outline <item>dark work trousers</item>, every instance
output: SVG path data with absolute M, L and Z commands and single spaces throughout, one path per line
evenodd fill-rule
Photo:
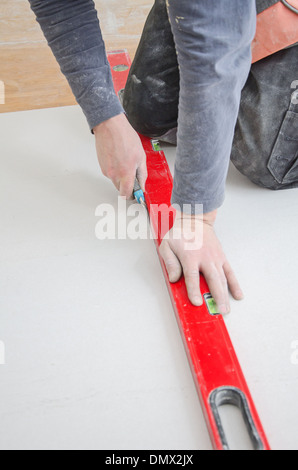
M 277 53 L 252 65 L 249 77 L 243 90 L 232 150 L 231 160 L 238 170 L 256 184 L 274 190 L 298 187 L 298 44 Z M 123 105 L 129 120 L 138 132 L 151 137 L 158 137 L 175 145 L 177 131 L 179 96 L 179 70 L 173 36 L 164 1 L 160 1 L 155 3 L 146 23 L 137 53 L 130 72 L 123 98 Z

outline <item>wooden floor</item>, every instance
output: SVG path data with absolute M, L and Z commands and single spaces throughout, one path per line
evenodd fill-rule
M 70 105 L 75 103 L 74 97 L 49 48 L 30 8 L 28 0 L 1 0 L 0 13 L 0 113 L 24 110 Z M 95 0 L 106 45 L 107 50 L 127 48 L 132 59 L 135 53 L 146 18 L 154 0 Z M 1 93 L 1 87 L 5 86 L 5 101 Z

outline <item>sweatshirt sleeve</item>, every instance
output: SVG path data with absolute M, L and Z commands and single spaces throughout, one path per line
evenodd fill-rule
M 62 72 L 67 79 L 75 97 L 86 117 L 91 130 L 98 124 L 124 112 L 119 100 L 115 93 L 110 68 L 107 57 L 94 2 L 90 0 L 29 0 L 32 9 L 48 43 L 60 66 Z
M 196 204 L 203 204 L 203 212 L 208 213 L 218 208 L 224 201 L 225 186 L 236 122 L 239 110 L 241 91 L 247 79 L 251 64 L 251 43 L 255 34 L 256 16 L 255 0 L 167 0 L 168 10 L 177 51 L 180 70 L 180 93 L 178 127 L 178 139 L 172 203 L 178 205 L 184 212 L 196 213 Z

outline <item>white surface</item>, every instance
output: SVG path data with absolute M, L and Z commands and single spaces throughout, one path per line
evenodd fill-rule
M 5 365 L 0 365 L 0 449 L 212 449 L 156 253 L 153 241 L 98 241 L 95 236 L 95 208 L 103 202 L 117 204 L 117 195 L 111 183 L 100 175 L 92 138 L 78 106 L 0 115 L 1 162 L 0 185 L 1 203 L 0 284 L 1 340 L 5 345 Z M 240 303 L 232 302 L 232 312 L 225 320 L 269 440 L 273 449 L 298 449 L 297 434 L 298 408 L 296 402 L 298 391 L 298 367 L 293 342 L 298 340 L 297 266 L 298 190 L 271 192 L 255 187 L 231 167 L 228 180 L 226 201 L 218 216 L 217 231 L 246 294 L 246 300 Z M 169 163 L 173 167 L 175 148 L 166 147 Z

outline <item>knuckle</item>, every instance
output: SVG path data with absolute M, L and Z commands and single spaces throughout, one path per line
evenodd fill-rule
M 119 179 L 123 180 L 129 178 L 127 177 L 131 174 L 130 173 L 129 169 L 126 168 L 122 166 L 119 166 L 117 169 L 117 173 L 119 177 Z
M 177 268 L 177 262 L 175 260 L 167 258 L 167 259 L 164 260 L 165 266 L 166 264 L 167 269 L 172 270 L 176 270 Z
M 196 269 L 185 268 L 184 271 L 185 278 L 190 279 L 195 279 L 199 277 L 199 271 L 200 270 Z
M 224 268 L 226 275 L 230 276 L 234 276 L 234 272 L 231 266 L 227 263 L 225 263 L 224 266 Z
M 112 180 L 115 179 L 116 173 L 114 168 L 107 168 L 105 172 L 105 176 Z
M 226 286 L 227 282 L 226 276 L 220 273 L 215 269 L 216 270 L 211 270 L 208 274 L 208 278 L 209 282 L 220 283 Z
M 211 279 L 214 282 L 219 283 L 223 285 L 227 285 L 227 278 L 226 280 L 225 276 L 221 276 L 220 274 L 216 274 L 212 276 Z
M 225 275 L 223 274 L 219 274 L 218 277 L 218 281 L 222 283 L 223 285 L 227 285 L 227 279 Z

